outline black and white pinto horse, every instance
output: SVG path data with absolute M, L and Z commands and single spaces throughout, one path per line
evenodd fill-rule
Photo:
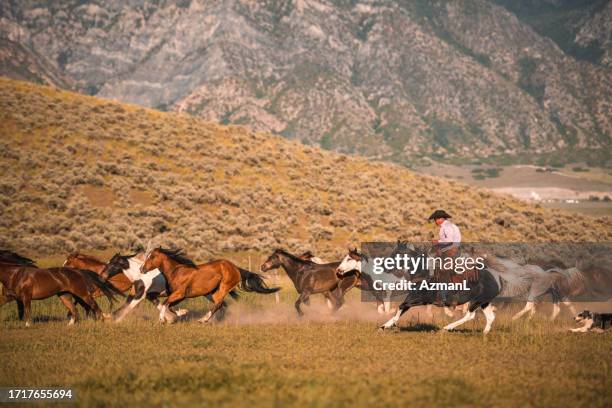
M 165 277 L 158 268 L 154 269 L 145 273 L 141 273 L 140 269 L 144 261 L 144 254 L 128 255 L 115 254 L 107 264 L 104 269 L 101 276 L 105 279 L 109 279 L 113 276 L 119 273 L 124 273 L 128 279 L 132 282 L 134 291 L 128 297 L 124 305 L 115 312 L 114 322 L 121 322 L 131 311 L 135 309 L 142 300 L 146 299 L 152 303 L 161 311 L 162 305 L 158 299 L 161 296 L 167 296 L 167 283 Z M 173 321 L 178 317 L 185 315 L 188 311 L 184 309 L 172 310 L 168 308 L 165 312 L 165 319 L 168 321 Z M 149 243 L 147 250 L 151 247 Z
M 393 317 L 379 328 L 385 330 L 395 327 L 401 316 L 412 307 L 431 305 L 452 307 L 457 305 L 470 304 L 467 313 L 460 319 L 447 325 L 443 329 L 449 331 L 475 318 L 475 314 L 478 309 L 482 310 L 486 319 L 484 334 L 489 332 L 495 317 L 494 309 L 491 303 L 500 292 L 502 285 L 500 276 L 486 269 L 478 271 L 478 280 L 466 280 L 467 290 L 448 291 L 423 289 L 410 290 Z M 355 269 L 362 271 L 361 263 L 364 259 L 363 255 L 352 249 L 337 268 L 341 272 Z M 435 277 L 430 277 L 428 269 L 422 268 L 409 276 L 407 280 L 415 282 L 417 289 L 422 281 L 426 280 L 430 283 L 437 283 Z M 411 256 L 418 257 L 423 255 L 417 251 L 409 251 Z

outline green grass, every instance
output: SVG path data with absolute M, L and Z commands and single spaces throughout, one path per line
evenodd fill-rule
M 275 305 L 273 296 L 244 296 L 240 302 L 231 302 L 227 323 L 203 326 L 194 320 L 206 310 L 202 301 L 191 301 L 186 304 L 194 313 L 195 318 L 172 325 L 160 325 L 151 306 L 147 305 L 121 324 L 83 321 L 73 327 L 65 326 L 63 309 L 55 298 L 35 304 L 35 325 L 27 329 L 16 320 L 14 304 L 0 309 L 0 368 L 0 384 L 19 386 L 69 386 L 76 390 L 79 406 L 115 405 L 202 406 L 213 404 L 237 406 L 373 406 L 407 405 L 414 406 L 470 405 L 477 406 L 608 406 L 612 391 L 608 358 L 612 351 L 612 334 L 570 334 L 566 330 L 572 323 L 566 318 L 553 324 L 537 316 L 534 321 L 510 322 L 507 311 L 501 311 L 491 334 L 485 338 L 481 332 L 484 322 L 480 314 L 475 322 L 466 324 L 463 331 L 451 333 L 429 331 L 450 320 L 437 313 L 433 324 L 417 324 L 417 314 L 401 320 L 402 330 L 380 334 L 375 326 L 384 319 L 376 315 L 371 304 L 361 305 L 354 293 L 349 305 L 334 320 L 315 302 L 302 321 L 295 318 L 290 304 L 296 293 L 283 290 L 280 305 Z M 277 315 L 277 323 L 270 322 Z

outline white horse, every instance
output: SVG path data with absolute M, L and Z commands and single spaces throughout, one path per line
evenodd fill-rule
M 560 303 L 567 307 L 573 317 L 576 315 L 576 310 L 571 301 L 564 299 L 575 293 L 571 293 L 572 289 L 579 293 L 583 292 L 584 287 L 584 276 L 578 268 L 561 269 L 553 268 L 544 272 L 548 276 L 537 276 L 532 284 L 527 302 L 524 308 L 513 317 L 513 321 L 528 313 L 531 319 L 535 313 L 535 301 L 541 294 L 550 293 L 553 295 L 553 309 L 549 320 L 555 320 L 561 312 Z
M 537 300 L 547 294 L 553 295 L 553 311 L 550 319 L 554 320 L 560 312 L 559 299 L 560 294 L 556 293 L 553 289 L 561 281 L 571 281 L 577 279 L 576 273 L 573 268 L 562 271 L 554 268 L 549 270 L 544 270 L 541 266 L 530 264 L 522 265 L 509 259 L 493 256 L 485 256 L 485 263 L 490 271 L 496 273 L 505 281 L 499 297 L 506 298 L 510 298 L 520 296 L 526 296 L 527 300 L 525 307 L 514 315 L 511 319 L 516 320 L 528 313 L 529 318 L 533 317 L 536 311 L 535 306 Z M 563 301 L 562 303 L 571 310 L 572 315 L 575 315 L 575 310 L 570 301 Z
M 140 302 L 146 298 L 154 304 L 161 313 L 163 307 L 157 298 L 166 292 L 167 283 L 166 279 L 159 269 L 154 269 L 144 274 L 140 272 L 141 267 L 144 262 L 141 258 L 141 254 L 130 257 L 115 254 L 108 263 L 101 276 L 107 279 L 119 273 L 123 272 L 129 280 L 133 282 L 134 295 L 130 294 L 127 299 L 125 304 L 117 311 L 116 322 L 123 320 Z M 182 316 L 188 312 L 184 309 L 180 309 L 175 312 L 168 309 L 165 312 L 165 320 L 171 322 L 178 316 Z

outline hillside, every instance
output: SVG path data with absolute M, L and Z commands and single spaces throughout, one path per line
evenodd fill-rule
M 262 133 L 251 133 L 240 127 L 215 125 L 190 116 L 156 111 L 2 78 L 0 82 L 0 197 L 0 246 L 38 255 L 63 254 L 73 250 L 96 251 L 118 249 L 125 251 L 141 246 L 151 237 L 164 244 L 185 247 L 200 260 L 215 255 L 248 251 L 261 254 L 281 245 L 292 250 L 312 249 L 324 256 L 341 256 L 347 245 L 366 240 L 431 239 L 434 226 L 425 222 L 432 210 L 441 207 L 455 215 L 466 240 L 525 241 L 610 241 L 612 230 L 609 218 L 593 218 L 544 209 L 454 182 L 418 175 L 398 166 L 328 152 Z M 497 217 L 505 220 L 506 227 L 493 222 Z
M 77 0 L 61 2 L 37 1 L 3 2 L 0 6 L 0 35 L 11 47 L 0 46 L 11 62 L 18 61 L 23 48 L 44 59 L 46 71 L 64 75 L 81 92 L 164 110 L 187 112 L 218 123 L 248 125 L 252 130 L 268 132 L 343 153 L 356 153 L 410 165 L 418 163 L 423 155 L 448 160 L 496 155 L 541 154 L 562 150 L 565 160 L 575 159 L 586 149 L 611 149 L 612 76 L 610 69 L 610 3 L 601 0 L 571 1 L 520 0 L 411 1 L 407 2 L 316 0 L 254 2 L 242 0 L 211 2 L 193 0 L 151 3 Z M 1 73 L 20 79 L 38 75 L 26 67 L 9 66 Z M 608 156 L 599 156 L 599 164 L 610 165 Z

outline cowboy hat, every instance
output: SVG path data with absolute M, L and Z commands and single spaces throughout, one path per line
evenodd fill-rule
M 450 215 L 443 210 L 437 210 L 433 212 L 428 219 L 429 220 L 434 220 L 440 218 L 449 219 L 447 218 L 452 218 L 451 215 Z

